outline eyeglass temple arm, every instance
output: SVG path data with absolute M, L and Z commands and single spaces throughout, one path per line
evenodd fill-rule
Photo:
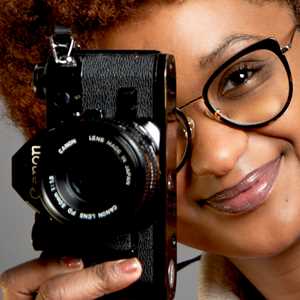
M 282 54 L 283 54 L 288 51 L 288 50 L 292 48 L 292 44 L 294 39 L 295 34 L 298 29 L 300 29 L 300 24 L 297 24 L 294 28 L 292 32 L 292 33 L 289 43 L 281 48 L 281 50 Z
M 181 110 L 182 109 L 191 104 L 194 102 L 195 102 L 203 98 L 204 97 L 200 96 L 198 97 L 193 99 L 189 101 L 183 105 L 178 107 L 177 108 Z

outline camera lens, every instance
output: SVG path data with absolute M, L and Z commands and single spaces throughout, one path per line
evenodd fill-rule
M 145 131 L 141 130 L 131 124 L 120 124 L 116 122 L 102 121 L 95 124 L 85 123 L 57 129 L 50 132 L 41 160 L 43 172 L 42 177 L 42 202 L 46 209 L 52 217 L 61 222 L 93 222 L 102 223 L 113 222 L 112 219 L 116 217 L 124 221 L 133 220 L 141 208 L 155 194 L 159 178 L 159 166 L 154 147 Z

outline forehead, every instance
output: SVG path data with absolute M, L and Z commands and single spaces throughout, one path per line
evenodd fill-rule
M 290 9 L 285 5 L 281 4 L 277 1 L 269 1 L 257 4 L 255 2 L 243 0 L 187 0 L 179 3 L 144 6 L 137 16 L 119 26 L 108 31 L 102 39 L 99 46 L 113 48 L 155 49 L 171 53 L 175 53 L 182 48 L 189 47 L 189 53 L 200 52 L 203 54 L 211 52 L 219 43 L 230 35 L 242 33 L 265 36 L 274 36 L 279 39 L 284 37 L 283 34 L 292 27 L 293 18 Z
M 287 42 L 289 34 L 293 27 L 293 19 L 291 11 L 287 6 L 279 5 L 277 1 L 270 1 L 266 4 L 257 4 L 244 0 L 186 0 L 179 3 L 155 5 L 154 4 L 146 6 L 134 17 L 117 27 L 113 28 L 103 36 L 95 36 L 93 47 L 111 49 L 151 49 L 174 55 L 176 60 L 177 88 L 178 103 L 184 104 L 186 99 L 191 99 L 197 96 L 213 71 L 227 59 L 240 50 L 252 42 L 244 40 L 237 43 L 232 43 L 214 60 L 204 66 L 200 64 L 222 47 L 231 36 L 245 35 L 258 37 L 268 37 L 272 36 L 283 42 Z

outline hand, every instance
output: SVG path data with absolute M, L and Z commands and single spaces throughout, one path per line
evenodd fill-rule
M 59 260 L 51 259 L 37 259 L 13 268 L 3 273 L 0 277 L 0 285 L 3 290 L 4 300 L 91 300 L 125 288 L 134 282 L 140 277 L 142 270 L 139 262 L 136 258 L 105 263 L 84 269 L 82 261 L 78 259 L 64 258 Z

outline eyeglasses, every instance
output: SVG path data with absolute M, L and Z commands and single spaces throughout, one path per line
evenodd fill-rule
M 300 25 L 296 25 L 293 29 L 289 43 L 283 47 L 273 38 L 266 38 L 251 45 L 236 54 L 219 67 L 210 77 L 204 86 L 203 91 L 201 96 L 191 100 L 177 108 L 185 113 L 192 104 L 203 101 L 209 111 L 215 119 L 235 127 L 246 128 L 255 128 L 264 126 L 277 119 L 285 112 L 289 105 L 292 97 L 293 88 L 291 72 L 286 58 L 284 54 L 292 47 L 292 43 L 297 29 L 299 29 Z
M 181 120 L 184 120 L 178 134 L 177 151 L 177 170 L 179 170 L 184 164 L 191 151 L 191 129 L 188 123 L 188 117 L 194 113 L 188 111 L 195 105 L 199 105 L 203 101 L 211 115 L 216 120 L 234 127 L 251 129 L 262 127 L 279 118 L 287 109 L 291 101 L 293 90 L 293 86 L 291 73 L 288 62 L 284 54 L 291 49 L 295 34 L 300 27 L 300 25 L 296 25 L 292 31 L 288 45 L 281 47 L 278 41 L 272 38 L 266 38 L 255 43 L 247 47 L 236 54 L 229 59 L 218 68 L 214 72 L 209 78 L 203 88 L 202 95 L 189 101 L 184 105 L 177 107 L 177 113 Z

